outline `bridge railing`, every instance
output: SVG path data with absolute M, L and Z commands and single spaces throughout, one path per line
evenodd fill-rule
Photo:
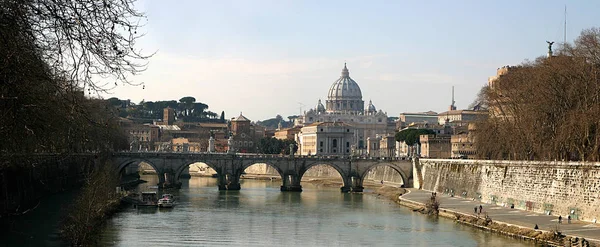
M 237 153 L 205 152 L 179 152 L 157 151 L 121 151 L 115 153 L 122 155 L 149 155 L 153 156 L 168 155 L 188 155 L 193 157 L 196 156 L 225 157 L 238 157 L 243 158 L 266 159 L 291 158 L 292 157 L 296 159 L 323 160 L 376 160 L 389 161 L 410 160 L 409 158 L 403 157 L 387 157 L 365 156 L 337 155 L 294 155 L 294 156 L 279 154 L 244 153 Z

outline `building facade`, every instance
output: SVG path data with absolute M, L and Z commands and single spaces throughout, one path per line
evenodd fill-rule
M 255 127 L 250 123 L 252 122 L 240 113 L 239 117 L 231 119 L 231 132 L 232 146 L 229 146 L 229 152 L 248 153 L 253 153 L 257 151 L 256 145 L 258 141 L 255 131 Z M 263 137 L 258 137 L 259 138 Z
M 416 124 L 435 125 L 438 121 L 438 115 L 437 113 L 432 111 L 427 111 L 429 112 L 411 113 L 401 113 L 396 124 L 396 128 L 398 129 L 402 129 Z
M 354 141 L 355 132 L 355 128 L 351 125 L 340 122 L 324 122 L 322 123 L 314 123 L 303 127 L 298 135 L 299 142 L 299 151 L 300 155 L 351 155 Z
M 451 158 L 451 135 L 420 135 L 421 149 L 421 157 L 428 158 Z

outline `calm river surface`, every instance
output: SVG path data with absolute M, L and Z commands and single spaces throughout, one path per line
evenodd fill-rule
M 303 182 L 303 193 L 283 192 L 279 191 L 280 181 L 242 180 L 242 191 L 218 191 L 215 178 L 195 178 L 184 180 L 183 188 L 175 195 L 179 205 L 172 209 L 139 209 L 129 208 L 113 217 L 102 231 L 101 246 L 108 246 L 366 246 L 532 246 L 519 241 L 465 227 L 446 219 L 434 219 L 411 211 L 385 199 L 368 194 L 356 194 L 340 193 L 339 188 L 319 187 Z M 140 185 L 141 190 L 157 181 L 153 176 L 143 176 L 149 183 Z

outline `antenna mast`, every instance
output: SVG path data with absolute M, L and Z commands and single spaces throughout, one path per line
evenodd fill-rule
M 452 105 L 456 104 L 455 103 L 454 96 L 454 86 L 452 86 Z
M 566 34 L 567 28 L 567 8 L 565 4 L 564 13 L 564 41 L 563 45 L 566 44 L 567 36 L 567 32 Z

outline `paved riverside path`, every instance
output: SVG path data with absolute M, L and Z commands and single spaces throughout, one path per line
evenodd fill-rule
M 533 229 L 536 223 L 540 230 L 545 230 L 549 231 L 558 224 L 558 215 L 554 215 L 550 216 L 529 211 L 514 209 L 497 205 L 487 204 L 478 202 L 471 199 L 458 197 L 452 197 L 438 193 L 438 199 L 440 203 L 440 208 L 465 214 L 474 215 L 474 207 L 483 206 L 482 217 L 486 211 L 493 221 L 499 223 L 505 223 L 525 227 Z M 589 241 L 600 243 L 600 224 L 595 224 L 588 222 L 571 220 L 571 224 L 567 223 L 566 216 L 563 216 L 562 224 L 559 225 L 559 230 L 566 235 L 578 237 L 582 237 Z M 403 199 L 425 204 L 424 203 L 431 198 L 431 191 L 420 190 L 416 189 L 409 189 L 410 192 L 400 197 Z

